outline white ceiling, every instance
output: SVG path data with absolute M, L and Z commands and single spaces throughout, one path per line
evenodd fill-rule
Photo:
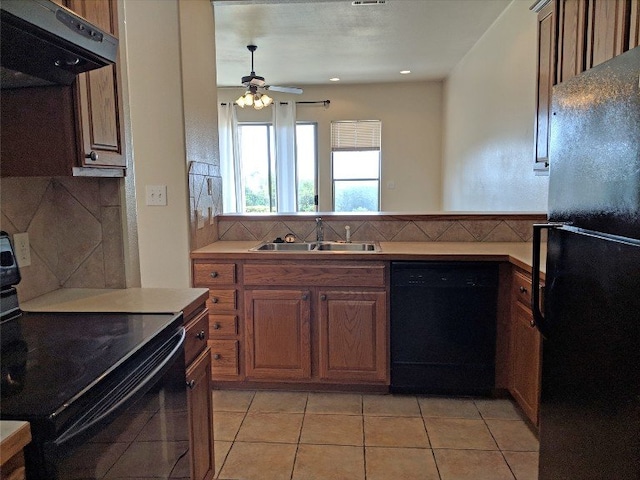
M 218 86 L 240 86 L 242 76 L 249 75 L 252 60 L 246 45 L 257 44 L 254 65 L 256 74 L 263 76 L 268 84 L 288 86 L 329 84 L 329 77 L 339 77 L 342 83 L 368 83 L 429 80 L 445 78 L 509 4 L 512 0 L 387 0 L 385 5 L 353 6 L 351 0 L 214 0 Z M 400 75 L 400 70 L 411 70 L 411 75 Z

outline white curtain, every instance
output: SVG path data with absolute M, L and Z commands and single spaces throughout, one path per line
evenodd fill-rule
M 277 212 L 295 212 L 297 204 L 296 195 L 296 105 L 294 101 L 287 102 L 274 102 L 273 117 L 273 123 L 275 135 L 277 203 Z
M 242 213 L 244 202 L 244 190 L 243 186 L 238 143 L 238 133 L 236 112 L 233 103 L 219 105 L 219 142 L 221 174 L 222 178 L 223 210 L 224 213 Z

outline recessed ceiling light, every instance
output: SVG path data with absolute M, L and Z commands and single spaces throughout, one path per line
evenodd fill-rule
M 332 82 L 336 82 L 340 81 L 340 78 L 336 77 L 333 77 L 329 79 Z
M 409 70 L 403 70 L 399 72 L 401 73 L 400 74 L 404 75 L 409 74 L 412 72 Z

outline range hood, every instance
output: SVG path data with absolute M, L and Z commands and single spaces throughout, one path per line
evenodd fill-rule
M 60 84 L 70 85 L 78 74 L 115 63 L 117 53 L 118 39 L 88 22 L 70 10 L 60 6 L 49 0 L 1 0 L 0 11 L 1 56 L 0 61 L 1 85 L 2 89 Z

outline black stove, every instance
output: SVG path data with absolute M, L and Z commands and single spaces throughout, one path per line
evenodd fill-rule
M 146 480 L 189 478 L 188 452 L 189 444 L 184 348 L 185 333 L 182 313 L 137 314 L 132 313 L 30 313 L 21 311 L 15 286 L 20 280 L 20 273 L 9 237 L 5 232 L 0 232 L 0 355 L 0 419 L 30 421 L 32 440 L 24 449 L 27 480 L 77 480 L 133 477 Z M 151 464 L 139 461 L 143 451 L 153 459 Z

